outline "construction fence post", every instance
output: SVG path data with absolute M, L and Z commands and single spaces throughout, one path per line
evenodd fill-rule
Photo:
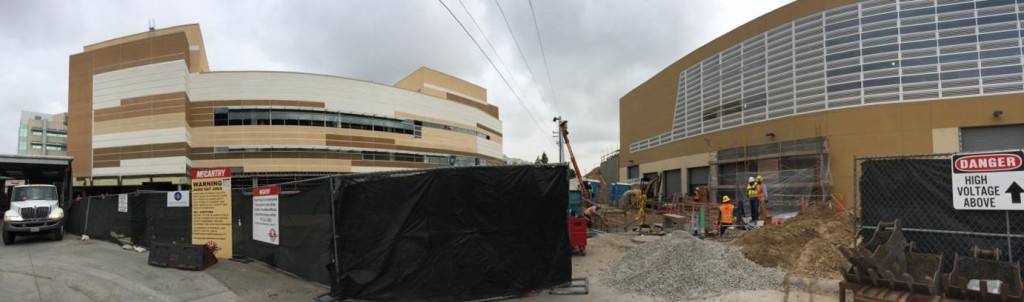
M 706 230 L 705 223 L 705 207 L 701 207 L 700 210 L 700 226 L 699 224 L 700 230 L 700 234 L 704 235 Z
M 1009 262 L 1013 263 L 1013 253 L 1011 235 L 1010 217 L 1009 216 L 1010 212 L 1008 209 L 1006 212 L 1005 210 L 1006 223 L 1007 245 L 1008 252 Z

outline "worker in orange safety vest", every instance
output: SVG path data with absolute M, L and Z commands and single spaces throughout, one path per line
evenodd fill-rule
M 584 214 L 588 220 L 588 228 L 592 227 L 593 226 L 593 222 L 597 220 L 597 218 L 601 217 L 602 215 L 600 212 L 601 206 L 599 205 L 594 205 L 590 207 L 589 207 L 584 210 Z
M 719 214 L 720 231 L 719 236 L 723 236 L 726 230 L 729 226 L 733 224 L 734 220 L 733 213 L 734 206 L 730 202 L 730 198 L 727 196 L 723 196 L 722 200 L 722 204 L 719 208 Z
M 763 182 L 763 178 L 760 174 L 756 178 L 756 183 L 757 193 L 760 205 L 760 217 L 765 220 L 767 220 L 770 218 L 770 214 L 768 208 L 767 190 L 766 186 Z

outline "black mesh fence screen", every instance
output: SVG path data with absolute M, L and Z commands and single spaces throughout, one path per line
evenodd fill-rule
M 571 277 L 570 249 L 567 229 L 568 189 L 565 165 L 553 166 L 504 166 L 444 169 L 380 175 L 358 175 L 341 178 L 336 211 L 338 269 L 337 283 L 332 284 L 332 291 L 339 299 L 457 301 L 515 295 L 568 282 Z
M 861 218 L 861 234 L 866 238 L 870 238 L 879 222 L 886 222 L 899 219 L 907 239 L 914 242 L 914 251 L 926 253 L 944 253 L 943 264 L 946 272 L 951 270 L 955 254 L 968 255 L 972 246 L 988 249 L 997 248 L 1003 251 L 1002 261 L 1020 261 L 1024 254 L 1024 211 L 956 210 L 953 206 L 953 192 L 950 155 L 917 156 L 858 159 L 859 175 L 858 193 Z
M 117 195 L 107 195 L 105 196 L 94 196 L 86 198 L 76 203 L 85 203 L 87 217 L 82 220 L 83 225 L 80 233 L 87 235 L 94 239 L 116 242 L 114 235 L 126 237 L 131 233 L 129 212 L 118 212 L 118 199 Z
M 349 298 L 380 299 L 459 300 L 500 296 L 553 286 L 569 281 L 571 270 L 567 225 L 568 184 L 564 165 L 459 168 L 389 173 L 332 176 L 280 184 L 278 246 L 253 239 L 253 196 L 251 187 L 232 190 L 232 229 L 235 254 L 263 262 L 308 280 L 331 285 Z M 94 196 L 71 202 L 66 211 L 68 233 L 88 235 L 94 239 L 117 242 L 112 234 L 131 238 L 133 244 L 148 247 L 156 243 L 191 243 L 192 216 L 191 207 L 168 207 L 168 191 L 140 191 L 127 193 L 127 212 L 119 212 L 117 195 Z M 334 268 L 334 251 L 342 256 L 340 273 L 333 280 L 327 267 Z M 333 227 L 339 227 L 340 243 L 334 245 Z M 338 211 L 335 222 L 332 226 L 332 211 Z M 331 209 L 339 201 L 340 207 Z
M 72 200 L 65 209 L 65 228 L 66 232 L 80 235 L 84 233 L 87 217 L 89 203 L 87 198 L 83 198 L 79 200 Z
M 253 239 L 252 189 L 238 189 L 233 191 L 234 250 L 236 254 L 243 255 L 282 269 L 308 280 L 329 285 L 329 277 L 325 268 L 330 261 L 331 233 L 331 205 L 333 198 L 333 190 L 331 178 L 322 178 L 312 180 L 280 184 L 279 203 L 279 215 L 278 246 Z
M 139 244 L 146 246 L 151 246 L 153 242 L 164 243 L 182 243 L 191 244 L 191 207 L 167 207 L 167 192 L 140 192 L 137 194 L 129 194 L 129 200 L 137 200 L 137 205 L 143 209 L 144 232 L 143 240 Z

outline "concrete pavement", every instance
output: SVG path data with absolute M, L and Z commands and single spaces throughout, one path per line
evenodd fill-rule
M 149 254 L 123 250 L 111 243 L 92 240 L 79 242 L 78 237 L 69 234 L 64 241 L 54 242 L 45 237 L 19 238 L 16 244 L 9 246 L 0 246 L 0 301 L 264 301 L 279 301 L 310 300 L 313 295 L 327 291 L 325 287 L 283 274 L 261 263 L 244 264 L 223 260 L 205 271 L 200 272 L 154 267 L 147 264 Z

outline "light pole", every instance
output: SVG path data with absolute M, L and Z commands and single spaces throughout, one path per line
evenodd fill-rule
M 564 139 L 561 131 L 561 123 L 563 120 L 561 116 L 555 116 L 552 121 L 555 122 L 558 130 L 557 131 L 559 157 L 559 163 L 565 163 L 564 152 Z

